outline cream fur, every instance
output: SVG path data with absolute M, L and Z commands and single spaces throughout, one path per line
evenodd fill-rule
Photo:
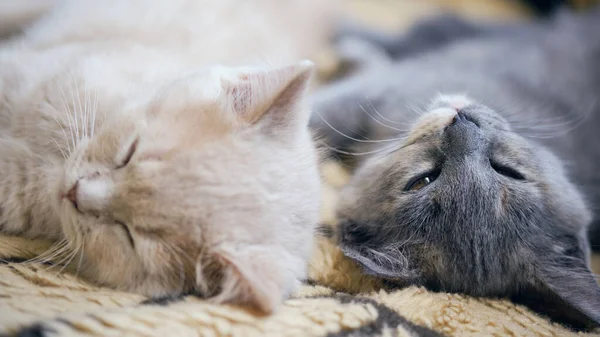
M 51 240 L 56 244 L 40 259 L 52 259 L 73 265 L 77 273 L 98 284 L 152 296 L 172 295 L 186 291 L 198 292 L 216 302 L 246 303 L 266 312 L 274 310 L 306 274 L 306 262 L 311 251 L 312 231 L 318 217 L 319 191 L 317 160 L 306 125 L 309 113 L 302 102 L 313 64 L 298 61 L 314 52 L 326 39 L 333 2 L 260 0 L 249 1 L 157 0 L 102 1 L 66 0 L 0 52 L 0 222 L 4 233 Z M 295 64 L 281 67 L 231 67 L 260 61 Z

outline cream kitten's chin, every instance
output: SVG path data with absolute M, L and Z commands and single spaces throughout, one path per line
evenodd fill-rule
M 309 113 L 301 103 L 312 68 L 310 61 L 273 70 L 235 70 L 222 68 L 189 76 L 164 86 L 145 103 L 115 114 L 119 119 L 108 119 L 88 141 L 81 142 L 68 160 L 56 196 L 64 233 L 73 249 L 84 253 L 73 258 L 81 275 L 100 284 L 153 296 L 171 295 L 186 292 L 196 292 L 218 303 L 248 304 L 266 312 L 274 310 L 303 277 L 312 245 L 312 232 L 318 216 L 319 179 L 316 156 L 307 127 Z

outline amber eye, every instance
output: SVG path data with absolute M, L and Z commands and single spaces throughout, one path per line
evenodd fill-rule
M 439 175 L 440 171 L 434 171 L 421 175 L 417 176 L 417 177 L 412 179 L 406 186 L 404 190 L 407 191 L 416 191 L 420 190 L 435 181 Z
M 121 161 L 117 168 L 118 169 L 125 167 L 131 160 L 137 148 L 138 141 L 137 137 L 131 144 L 125 155 Z

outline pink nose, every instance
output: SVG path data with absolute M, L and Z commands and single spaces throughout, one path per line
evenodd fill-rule
M 71 201 L 75 207 L 76 209 L 77 207 L 77 193 L 78 183 L 77 181 L 64 197 Z

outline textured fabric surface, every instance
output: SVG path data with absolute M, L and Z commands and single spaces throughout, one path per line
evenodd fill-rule
M 193 296 L 151 300 L 135 294 L 125 293 L 90 285 L 56 265 L 24 262 L 47 250 L 51 245 L 46 242 L 33 242 L 17 238 L 0 236 L 0 334 L 30 336 L 330 336 L 462 336 L 600 336 L 600 331 L 595 334 L 577 334 L 549 321 L 525 308 L 504 300 L 478 299 L 455 294 L 433 293 L 417 287 L 387 291 L 381 282 L 361 274 L 355 264 L 345 258 L 335 246 L 324 238 L 320 238 L 310 265 L 310 273 L 305 285 L 272 316 L 264 316 L 236 307 L 210 305 Z M 351 16 L 366 23 L 387 29 L 401 28 L 424 16 L 441 9 L 457 11 L 469 16 L 484 18 L 523 18 L 523 11 L 519 5 L 508 0 L 350 0 L 347 6 Z M 338 188 L 347 180 L 347 174 L 337 165 L 326 163 L 322 170 L 328 183 L 324 189 L 322 222 L 334 225 L 333 209 Z M 335 69 L 335 56 L 325 52 L 320 62 L 323 77 Z

